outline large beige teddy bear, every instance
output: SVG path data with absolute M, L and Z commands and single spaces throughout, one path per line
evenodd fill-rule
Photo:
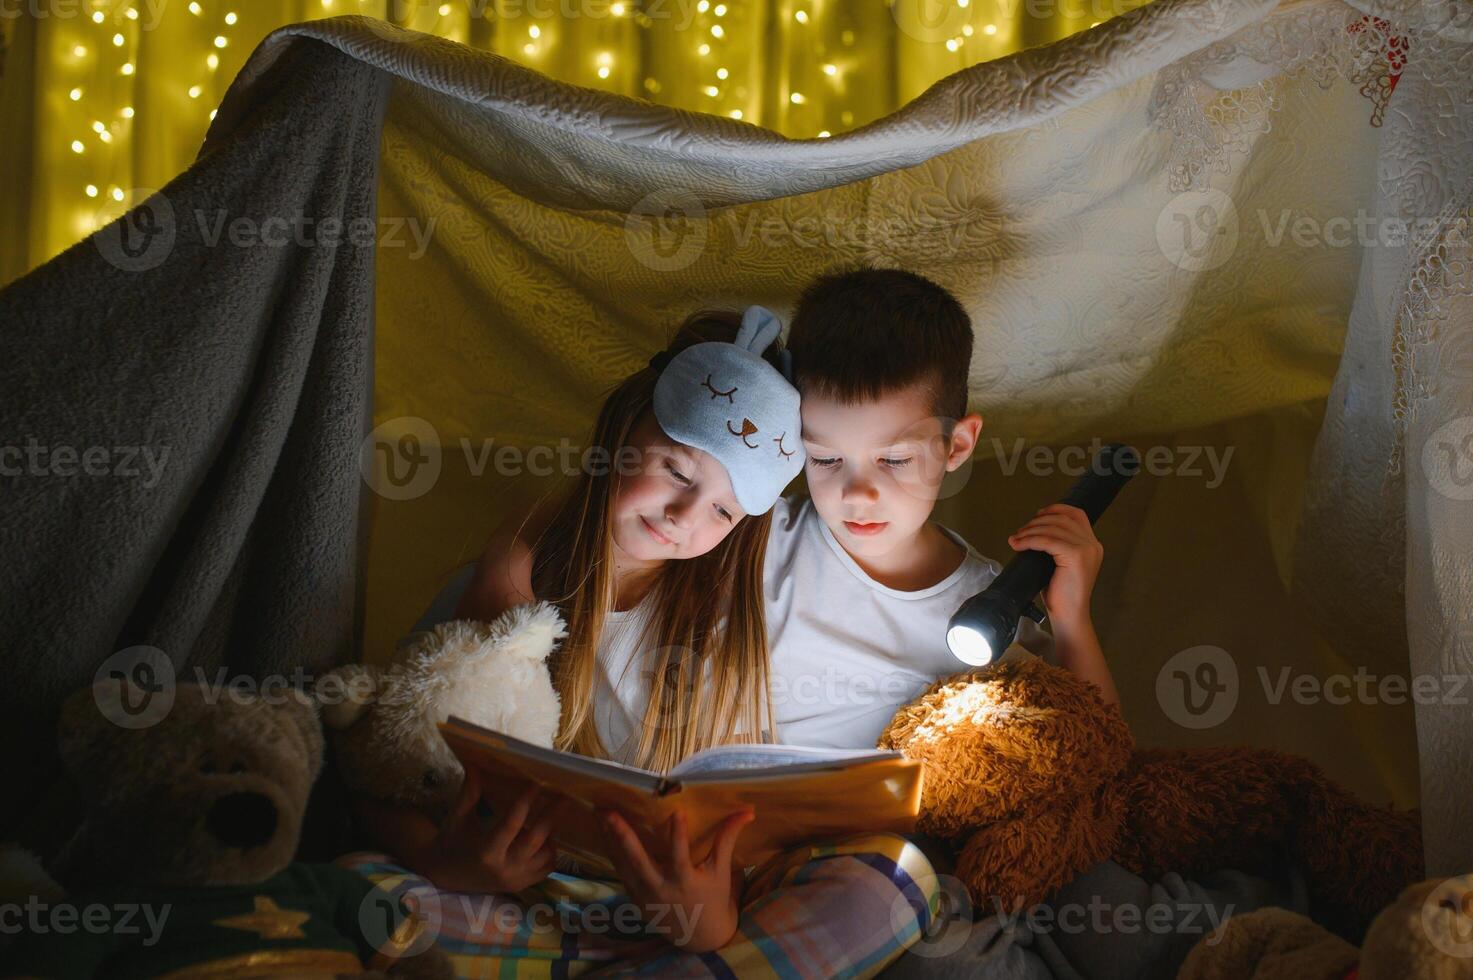
M 437 820 L 446 817 L 459 793 L 465 772 L 436 727 L 452 714 L 478 725 L 544 747 L 553 746 L 562 710 L 546 661 L 567 631 L 554 606 L 542 601 L 513 607 L 491 624 L 469 620 L 450 621 L 406 638 L 387 665 L 350 664 L 329 674 L 318 687 L 324 723 L 343 783 L 349 790 L 368 798 L 413 806 Z
M 312 699 L 291 689 L 279 697 L 218 690 L 183 682 L 149 692 L 124 681 L 79 689 L 61 707 L 58 753 L 85 806 L 83 824 L 50 867 L 60 885 L 37 878 L 42 914 L 23 923 L 15 946 L 0 953 L 3 976 L 74 978 L 161 977 L 396 977 L 448 980 L 454 973 L 448 957 L 431 943 L 425 920 L 363 877 L 334 865 L 294 861 L 309 794 L 323 763 L 323 735 Z M 120 918 L 92 926 L 97 911 L 116 910 Z M 86 928 L 57 926 L 68 921 Z
M 1432 879 L 1410 886 L 1372 921 L 1360 950 L 1302 915 L 1284 908 L 1268 908 L 1232 917 L 1221 931 L 1196 944 L 1184 963 L 1177 980 L 1439 980 L 1473 980 L 1473 874 L 1447 879 Z

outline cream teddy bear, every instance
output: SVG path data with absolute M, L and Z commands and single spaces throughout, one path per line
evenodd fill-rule
M 404 639 L 387 665 L 350 664 L 329 674 L 318 687 L 322 716 L 343 782 L 349 790 L 374 799 L 414 806 L 437 820 L 444 819 L 458 795 L 465 775 L 436 727 L 453 714 L 475 724 L 544 747 L 553 746 L 562 710 L 545 661 L 567 632 L 558 611 L 545 601 L 515 606 L 491 624 L 468 620 L 450 621 Z

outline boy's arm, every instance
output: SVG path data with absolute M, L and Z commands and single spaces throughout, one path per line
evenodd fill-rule
M 1119 704 L 1119 697 L 1092 622 L 1089 605 L 1091 593 L 1103 559 L 1103 547 L 1095 536 L 1087 516 L 1079 508 L 1062 504 L 1053 504 L 1040 510 L 1029 522 L 1008 538 L 1015 551 L 1040 550 L 1054 557 L 1056 569 L 1044 594 L 1044 603 L 1049 615 L 1058 665 L 1096 686 L 1107 704 Z
M 1076 676 L 1098 687 L 1106 704 L 1119 704 L 1118 693 L 1088 612 L 1081 621 L 1073 623 L 1062 623 L 1056 620 L 1052 620 L 1055 649 L 1059 664 Z

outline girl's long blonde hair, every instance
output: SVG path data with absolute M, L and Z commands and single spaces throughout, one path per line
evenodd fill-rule
M 649 677 L 649 698 L 632 762 L 663 773 L 692 753 L 720 743 L 761 740 L 761 733 L 773 729 L 762 583 L 763 565 L 771 511 L 743 518 L 713 550 L 696 558 L 667 561 L 641 604 L 650 606 L 632 667 Z M 556 747 L 586 755 L 608 758 L 594 722 L 592 696 L 599 642 L 616 599 L 610 516 L 618 477 L 615 467 L 631 431 L 651 405 L 658 369 L 649 366 L 628 377 L 609 393 L 597 417 L 590 445 L 604 452 L 610 468 L 603 473 L 581 472 L 533 547 L 533 592 L 561 606 L 570 634 L 551 660 L 554 683 L 561 697 L 563 711 Z M 686 319 L 667 348 L 671 353 L 703 341 L 733 341 L 740 325 L 740 313 L 702 310 Z M 775 365 L 780 341 L 763 353 Z

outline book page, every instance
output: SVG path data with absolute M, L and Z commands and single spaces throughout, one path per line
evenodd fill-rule
M 899 752 L 873 749 L 850 750 L 824 747 L 770 744 L 736 744 L 716 746 L 694 754 L 671 769 L 668 778 L 689 782 L 724 778 L 722 774 L 740 770 L 740 778 L 757 778 L 835 769 L 865 761 L 899 758 Z
M 496 759 L 507 774 L 516 774 L 554 785 L 560 776 L 614 783 L 651 793 L 658 792 L 665 780 L 654 772 L 608 760 L 599 759 L 535 745 L 477 725 L 456 716 L 452 716 L 438 727 L 453 751 L 464 760 L 463 746 L 478 745 L 489 753 L 486 757 Z

